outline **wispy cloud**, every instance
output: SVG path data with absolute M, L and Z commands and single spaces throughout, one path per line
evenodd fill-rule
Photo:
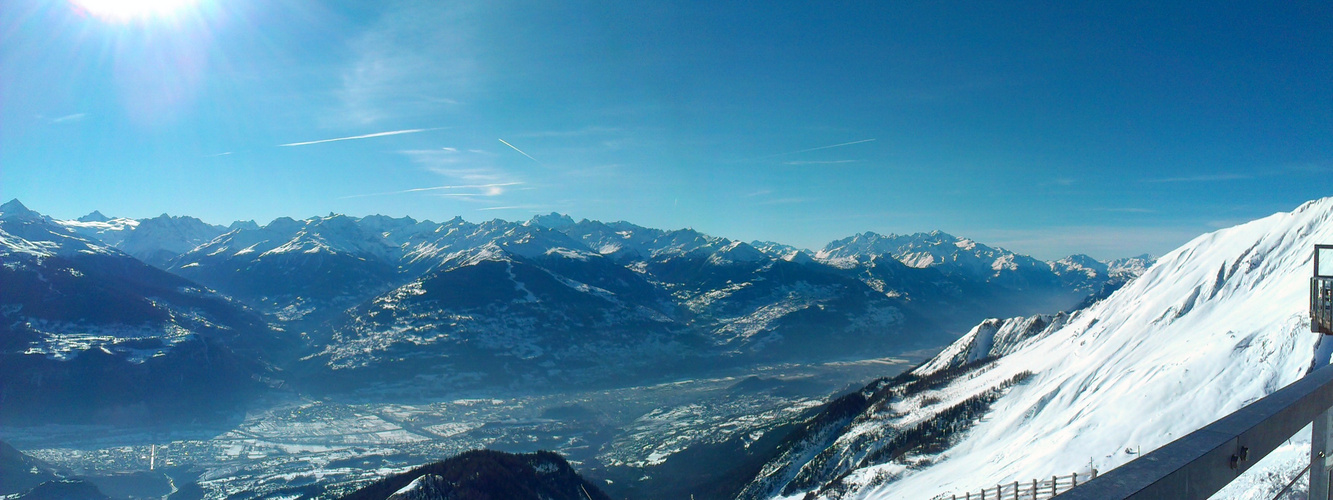
M 757 191 L 756 191 L 743 195 L 746 197 L 754 197 L 767 195 L 772 193 L 773 191 L 769 189 L 762 189 Z
M 519 182 L 463 185 L 448 185 L 409 189 L 387 192 L 360 194 L 340 197 L 340 199 L 396 195 L 415 193 L 467 189 L 480 189 L 480 192 L 460 193 L 435 193 L 441 196 L 496 196 L 504 193 L 505 187 L 522 184 Z
M 355 136 L 344 137 L 292 143 L 280 144 L 279 147 L 286 147 L 310 145 L 333 142 L 364 139 L 389 136 L 418 133 L 427 131 L 438 130 L 438 128 L 427 128 L 425 129 L 410 129 L 380 132 Z
M 482 151 L 462 151 L 452 148 L 437 149 L 405 150 L 398 152 L 426 171 L 442 176 L 447 184 L 425 188 L 416 188 L 405 193 L 429 191 L 428 195 L 454 198 L 466 201 L 479 201 L 479 198 L 495 197 L 506 193 L 514 186 L 525 184 L 524 179 L 510 174 L 492 165 L 495 155 Z M 450 192 L 456 189 L 466 192 Z M 465 191 L 470 189 L 478 191 Z
M 350 63 L 342 69 L 340 85 L 334 92 L 340 104 L 329 111 L 323 120 L 332 125 L 366 125 L 413 116 L 426 116 L 461 104 L 456 97 L 478 84 L 479 64 L 474 59 L 473 38 L 478 24 L 474 18 L 477 7 L 451 2 L 395 2 L 358 37 L 349 40 Z
M 542 164 L 542 162 L 516 147 L 503 139 L 498 139 L 500 142 L 509 147 L 517 152 L 539 164 Z
M 814 161 L 792 161 L 784 162 L 785 165 L 791 165 L 795 166 L 800 165 L 831 165 L 863 162 L 865 160 L 818 160 Z
M 1144 182 L 1151 183 L 1173 183 L 1196 182 L 1213 182 L 1252 179 L 1253 175 L 1230 173 L 1224 173 L 1222 174 L 1213 174 L 1190 176 L 1149 179 L 1144 180 Z
M 459 183 L 477 184 L 514 182 L 518 180 L 491 166 L 489 154 L 483 151 L 471 150 L 463 152 L 450 148 L 439 149 L 405 150 L 397 152 L 406 156 L 414 163 L 426 170 L 453 179 Z

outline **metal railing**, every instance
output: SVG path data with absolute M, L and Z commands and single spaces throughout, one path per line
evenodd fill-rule
M 1079 485 L 1081 475 L 1084 482 L 1096 478 L 1098 472 L 1094 469 L 1088 474 L 1072 473 L 1066 476 L 1053 476 L 1049 479 L 1044 480 L 1034 479 L 1029 482 L 1021 482 L 1017 481 L 1006 484 L 998 484 L 989 488 L 984 488 L 978 492 L 967 492 L 962 495 L 950 494 L 948 500 L 1043 500 L 1053 498 L 1062 492 L 1067 491 Z M 943 500 L 944 496 L 937 496 L 936 500 Z
M 1100 499 L 1206 499 L 1232 481 L 1307 425 L 1313 422 L 1310 498 L 1328 499 L 1332 450 L 1329 445 L 1333 427 L 1333 364 L 1318 369 L 1303 378 L 1208 425 L 1058 496 L 1060 500 Z

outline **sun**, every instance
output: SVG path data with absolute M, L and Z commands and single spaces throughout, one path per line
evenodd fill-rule
M 175 15 L 182 9 L 197 3 L 200 0 L 70 0 L 76 7 L 96 17 L 107 20 L 124 22 L 132 20 L 159 17 L 170 17 Z

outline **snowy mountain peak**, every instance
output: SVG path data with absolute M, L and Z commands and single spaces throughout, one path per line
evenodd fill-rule
M 247 231 L 259 230 L 260 226 L 253 220 L 238 221 L 240 220 L 231 223 L 227 228 L 229 232 L 238 230 Z
M 568 227 L 575 225 L 576 221 L 568 215 L 552 212 L 544 215 L 537 215 L 532 218 L 526 223 L 530 225 L 537 225 L 555 230 L 562 230 Z
M 746 243 L 739 241 L 733 241 L 714 252 L 707 260 L 709 264 L 721 266 L 742 263 L 757 262 L 762 261 L 768 258 L 765 253 Z
M 1080 273 L 1090 278 L 1094 278 L 1098 276 L 1107 276 L 1109 267 L 1105 264 L 1089 256 L 1082 254 L 1075 254 L 1053 262 L 1049 263 L 1052 271 L 1059 275 L 1063 275 L 1073 273 Z
M 806 252 L 796 250 L 798 251 L 792 251 L 780 257 L 780 259 L 789 262 L 804 264 L 813 264 L 817 262 Z
M 509 262 L 513 260 L 512 253 L 508 251 L 503 247 L 493 242 L 489 242 L 481 246 L 460 251 L 444 259 L 445 263 L 442 268 L 447 269 L 453 267 L 464 267 L 473 266 L 483 262 L 491 261 L 504 262 Z
M 78 218 L 77 221 L 82 222 L 106 222 L 112 219 L 102 214 L 99 210 L 95 210 L 88 214 Z
M 815 262 L 809 251 L 789 245 L 768 241 L 753 241 L 749 244 L 762 252 L 773 258 L 779 259 L 790 262 L 807 264 Z
M 40 220 L 42 215 L 25 207 L 18 199 L 13 199 L 0 206 L 0 219 L 13 220 Z
M 117 252 L 72 231 L 59 222 L 37 212 L 28 209 L 16 200 L 0 205 L 0 257 L 12 255 L 26 255 L 39 258 L 49 257 L 55 255 L 67 256 L 97 254 L 113 254 Z
M 158 266 L 166 266 L 169 261 L 179 255 L 208 242 L 226 231 L 223 226 L 209 224 L 190 216 L 172 216 L 164 214 L 157 217 L 142 220 L 114 246 L 147 263 Z
M 1155 258 L 1148 254 L 1143 254 L 1138 256 L 1118 259 L 1113 260 L 1107 263 L 1108 272 L 1111 276 L 1116 277 L 1126 276 L 1131 277 L 1141 275 L 1156 262 Z
M 297 221 L 289 217 L 278 217 L 262 228 L 266 230 L 279 233 L 293 232 L 305 226 L 303 222 Z

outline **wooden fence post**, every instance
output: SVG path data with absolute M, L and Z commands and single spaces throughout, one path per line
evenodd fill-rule
M 1057 487 L 1058 481 L 1058 476 L 1053 476 L 1052 481 L 1052 485 L 1051 492 L 1053 497 L 1057 495 L 1058 493 Z

